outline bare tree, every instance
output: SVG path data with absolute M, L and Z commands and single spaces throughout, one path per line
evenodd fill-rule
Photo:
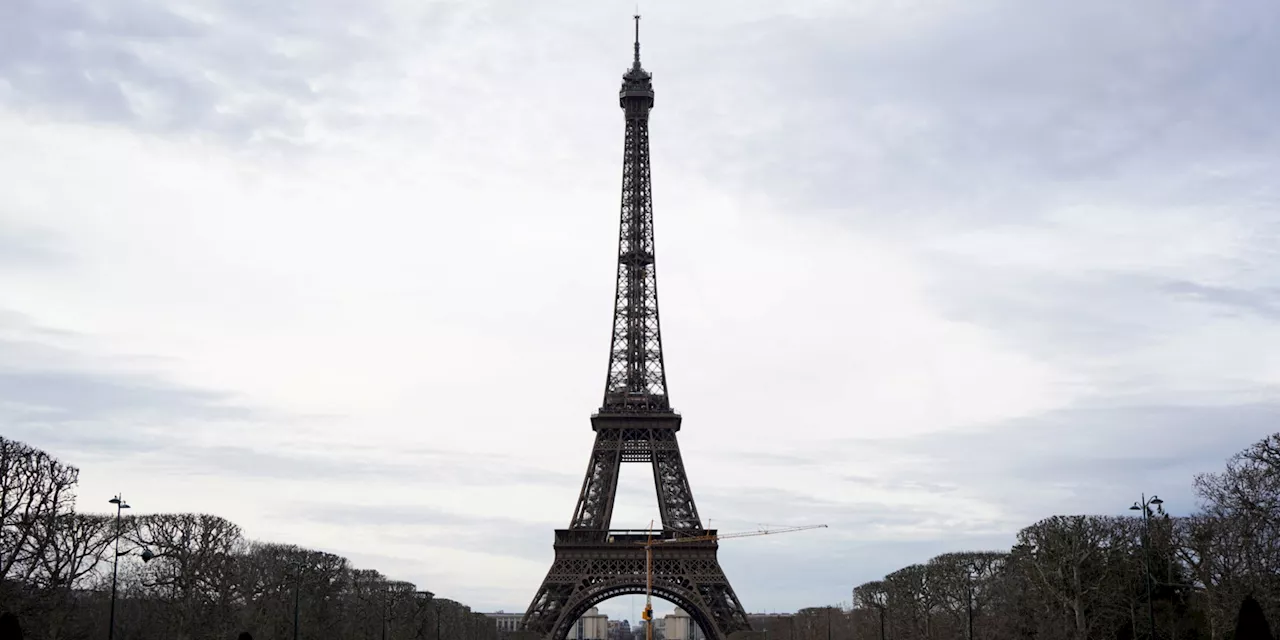
M 1256 593 L 1270 616 L 1280 616 L 1280 432 L 1264 438 L 1228 460 L 1224 472 L 1196 476 L 1195 484 L 1204 514 L 1216 524 L 1211 529 L 1218 541 L 1214 548 L 1222 557 L 1217 559 L 1217 567 L 1223 570 L 1231 569 L 1233 575 L 1218 584 L 1219 590 L 1236 591 L 1236 603 L 1248 593 Z M 1229 614 L 1226 601 L 1219 601 L 1214 616 L 1221 626 Z
M 64 464 L 46 453 L 22 443 L 0 437 L 0 581 L 15 578 L 27 581 L 35 569 L 33 560 L 41 554 L 48 539 L 39 537 L 36 533 L 47 520 L 69 511 L 74 505 L 74 487 L 78 479 L 78 470 L 74 467 Z
M 1232 515 L 1250 520 L 1252 525 L 1280 526 L 1280 432 L 1263 439 L 1228 459 L 1225 472 L 1199 474 L 1194 481 L 1205 511 L 1215 515 Z
M 244 541 L 239 526 L 215 515 L 185 513 L 125 517 L 120 521 L 125 557 L 121 558 L 116 636 L 130 640 L 224 640 L 242 633 L 277 639 L 292 638 L 295 625 L 307 640 L 497 640 L 497 629 L 487 617 L 449 599 L 432 600 L 410 582 L 391 580 L 376 571 L 354 569 L 346 559 L 334 554 L 288 545 Z M 21 615 L 29 636 L 44 640 L 75 640 L 96 636 L 107 623 L 112 547 L 117 532 L 113 516 L 73 512 L 76 470 L 27 445 L 0 438 L 0 601 Z
M 32 566 L 29 578 L 36 587 L 47 589 L 68 589 L 82 586 L 81 580 L 95 571 L 107 560 L 108 549 L 114 539 L 112 517 L 100 514 L 86 514 L 67 512 L 44 518 L 36 522 L 29 540 L 32 548 L 29 558 Z
M 932 559 L 927 563 L 936 602 L 940 611 L 947 617 L 947 637 L 968 638 L 974 637 L 977 621 L 988 607 L 989 592 L 1007 557 L 1007 552 L 976 551 L 943 554 Z
M 138 583 L 145 598 L 163 605 L 164 619 L 168 624 L 171 636 L 180 640 L 198 637 L 209 629 L 225 636 L 233 633 L 232 612 L 241 597 L 237 590 L 238 557 L 243 554 L 246 544 L 237 525 L 220 517 L 204 514 L 181 513 L 150 515 L 130 518 L 126 538 L 136 546 L 153 554 L 154 559 L 138 570 Z
M 1066 616 L 1064 621 L 1076 640 L 1086 640 L 1095 626 L 1102 621 L 1104 613 L 1116 598 L 1117 577 L 1131 571 L 1134 544 L 1122 519 L 1093 516 L 1053 516 L 1022 530 L 1017 539 L 1027 552 L 1023 566 L 1029 568 L 1032 581 L 1049 601 L 1057 604 Z
M 938 603 L 935 587 L 932 583 L 934 578 L 928 566 L 923 564 L 914 564 L 889 574 L 885 578 L 887 601 L 890 612 L 890 630 L 893 638 L 917 638 L 925 640 L 934 638 L 935 619 L 938 612 Z
M 882 640 L 886 640 L 887 634 L 888 593 L 885 581 L 878 580 L 865 583 L 853 589 L 853 605 L 855 611 L 866 611 L 873 612 L 873 619 L 866 620 L 866 624 L 859 625 L 859 637 L 878 637 Z M 876 630 L 875 635 L 868 632 L 868 626 Z
M 878 622 L 885 619 L 886 637 L 900 640 L 980 637 L 1079 640 L 1156 637 L 1230 639 L 1241 601 L 1252 594 L 1271 619 L 1280 618 L 1280 436 L 1280 432 L 1264 438 L 1228 460 L 1224 472 L 1198 475 L 1195 482 L 1202 512 L 1189 517 L 1122 518 L 1095 516 L 1052 516 L 1023 529 L 1010 552 L 975 556 L 965 553 L 943 554 L 922 565 L 911 565 L 854 589 L 854 618 L 860 638 L 880 637 Z

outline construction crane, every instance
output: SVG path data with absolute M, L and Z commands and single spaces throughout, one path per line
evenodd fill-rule
M 800 526 L 775 529 L 762 529 L 751 531 L 722 534 L 708 534 L 697 536 L 666 538 L 656 540 L 652 538 L 652 523 L 651 521 L 648 539 L 644 542 L 635 543 L 644 545 L 646 553 L 646 600 L 642 618 L 645 622 L 647 640 L 653 640 L 653 625 L 652 594 L 654 577 L 653 566 L 653 547 L 663 545 L 702 542 L 716 542 L 727 539 L 777 534 L 821 528 L 828 528 L 826 524 Z

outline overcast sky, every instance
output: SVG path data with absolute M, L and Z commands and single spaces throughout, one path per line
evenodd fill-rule
M 685 417 L 682 448 L 701 515 L 723 531 L 827 522 L 830 529 L 723 543 L 721 560 L 748 611 L 848 602 L 852 586 L 944 551 L 1008 547 L 1018 529 L 1052 513 L 1120 513 L 1143 492 L 1160 494 L 1176 514 L 1194 509 L 1191 478 L 1277 428 L 1280 406 L 1280 9 L 1273 1 L 1053 0 L 644 1 L 643 58 L 658 93 L 651 123 L 659 276 L 670 399 Z M 0 431 L 81 466 L 80 508 L 99 511 L 118 490 L 142 513 L 185 510 L 217 513 L 240 524 L 248 537 L 320 547 L 483 610 L 524 610 L 551 562 L 552 529 L 568 525 L 593 439 L 587 417 L 601 402 L 609 341 L 623 128 L 616 92 L 631 56 L 632 2 L 583 0 L 314 0 L 305 3 L 195 0 L 5 0 L 0 14 Z M 626 466 L 615 526 L 645 526 L 657 513 L 650 474 Z M 635 620 L 635 598 L 609 602 L 607 613 Z

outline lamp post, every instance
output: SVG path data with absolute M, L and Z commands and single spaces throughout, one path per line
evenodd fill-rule
M 428 607 L 435 609 L 435 640 L 440 640 L 441 620 L 439 604 L 433 597 L 432 592 L 425 591 L 417 593 L 426 600 Z
M 108 502 L 117 506 L 117 511 L 115 521 L 115 533 L 112 584 L 109 621 L 109 640 L 114 640 L 115 618 L 117 594 L 118 561 L 121 554 L 119 550 L 119 540 L 121 532 L 121 511 L 130 507 L 118 493 Z
M 1161 515 L 1165 514 L 1162 507 L 1163 502 L 1159 497 L 1154 495 L 1148 498 L 1143 493 L 1140 501 L 1133 504 L 1129 509 L 1141 511 L 1143 519 L 1143 530 L 1142 543 L 1144 559 L 1144 568 L 1146 576 L 1146 589 L 1150 636 L 1154 640 L 1156 632 L 1152 594 L 1153 588 L 1150 564 L 1150 527 L 1151 507 L 1154 506 L 1157 512 Z
M 387 636 L 389 620 L 391 616 L 391 587 L 389 583 L 384 586 L 384 591 L 382 607 L 382 619 L 381 640 L 387 640 Z
M 295 574 L 294 595 L 293 636 L 293 640 L 298 640 L 299 634 L 300 591 L 302 566 L 300 562 L 294 563 Z
M 968 640 L 974 640 L 974 630 L 973 591 L 972 580 L 974 571 L 974 567 L 971 565 L 966 568 L 966 597 Z
M 417 637 L 422 637 L 429 619 L 425 616 L 429 615 L 431 604 L 434 595 L 431 591 L 415 591 L 414 595 L 416 600 L 421 603 L 422 610 L 424 613 L 424 618 L 418 632 Z

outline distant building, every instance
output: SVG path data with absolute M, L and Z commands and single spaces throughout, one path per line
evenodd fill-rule
M 633 636 L 635 640 L 646 640 L 647 636 L 646 624 L 653 624 L 653 629 L 652 636 L 653 640 L 666 640 L 665 632 L 666 622 L 665 616 L 662 618 L 656 618 L 648 623 L 644 621 L 639 621 L 633 629 Z
M 523 618 L 524 613 L 508 613 L 500 610 L 492 613 L 486 613 L 483 615 L 494 619 L 496 627 L 500 634 L 508 633 L 519 630 L 521 622 Z
M 620 621 L 610 621 L 607 623 L 608 627 L 608 636 L 609 640 L 632 640 L 633 636 L 632 630 L 629 621 L 624 619 Z
M 572 626 L 566 636 L 566 640 L 609 640 L 610 622 L 605 615 L 599 613 L 598 608 L 592 608 Z M 500 635 L 518 631 L 523 619 L 524 613 L 509 613 L 502 611 L 482 614 L 494 620 Z
M 665 633 L 666 621 L 666 617 L 654 619 L 652 622 L 654 629 L 654 638 L 665 640 L 666 636 Z
M 674 612 L 663 617 L 661 626 L 665 640 L 705 640 L 705 637 L 699 625 L 683 609 L 676 607 Z M 660 628 L 655 624 L 655 630 Z
M 747 619 L 754 630 L 765 633 L 770 640 L 791 640 L 796 637 L 795 620 L 794 615 L 790 613 L 749 613 Z
M 610 640 L 610 625 L 607 616 L 599 613 L 598 608 L 593 607 L 573 624 L 566 636 L 566 640 Z

